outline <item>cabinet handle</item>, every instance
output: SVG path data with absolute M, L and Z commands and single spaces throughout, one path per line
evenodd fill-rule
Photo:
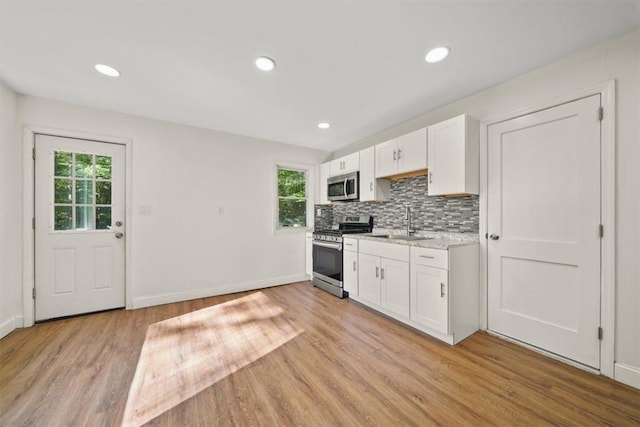
M 373 191 L 373 182 L 370 182 L 370 191 Z
M 443 298 L 445 296 L 445 292 L 444 291 L 445 285 L 444 283 L 440 283 L 441 298 Z
M 384 279 L 384 268 L 381 268 L 381 279 Z
M 421 258 L 433 259 L 435 258 L 434 256 L 420 255 L 418 256 Z
M 379 276 L 379 267 L 376 267 L 375 270 L 376 271 L 375 276 L 377 279 Z
M 432 172 L 429 172 L 429 183 L 432 183 Z
M 401 154 L 402 150 L 398 149 L 398 160 L 402 159 L 401 158 Z
M 396 155 L 397 156 L 396 150 L 393 150 L 393 160 L 396 161 L 397 159 Z
M 353 261 L 353 271 L 356 271 L 356 261 Z

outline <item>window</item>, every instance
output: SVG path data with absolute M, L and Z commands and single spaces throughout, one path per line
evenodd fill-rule
M 276 222 L 277 228 L 283 228 L 306 227 L 307 223 L 307 171 L 277 166 L 277 217 Z
M 112 185 L 111 168 L 112 158 L 107 156 L 59 151 L 54 152 L 54 175 L 53 179 L 54 195 L 53 213 L 54 219 L 53 223 L 55 231 L 74 230 L 105 230 L 111 227 L 111 189 Z

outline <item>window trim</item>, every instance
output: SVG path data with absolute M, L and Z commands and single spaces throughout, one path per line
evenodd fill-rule
M 313 228 L 313 217 L 314 185 L 315 181 L 314 179 L 315 169 L 314 165 L 288 161 L 275 161 L 273 165 L 272 176 L 273 191 L 272 192 L 273 216 L 272 225 L 275 234 L 307 231 Z M 284 169 L 305 172 L 306 225 L 303 227 L 281 227 L 279 224 L 279 210 L 278 173 L 278 169 Z

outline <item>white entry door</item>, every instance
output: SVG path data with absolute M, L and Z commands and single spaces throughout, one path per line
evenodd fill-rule
M 589 97 L 488 127 L 488 258 L 488 325 L 491 330 L 594 368 L 600 368 L 600 343 L 597 335 L 600 322 L 600 199 L 601 195 L 600 172 L 600 94 Z
M 125 203 L 125 147 L 121 145 L 45 135 L 36 135 L 35 148 L 35 320 L 42 320 L 121 307 L 125 306 L 125 239 L 124 235 Z

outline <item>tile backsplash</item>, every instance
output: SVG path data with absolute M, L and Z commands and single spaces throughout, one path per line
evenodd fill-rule
M 412 213 L 412 228 L 417 231 L 441 231 L 463 233 L 479 233 L 479 197 L 476 195 L 459 198 L 427 197 L 427 176 L 421 176 L 391 181 L 390 192 L 390 202 L 342 202 L 329 205 L 315 205 L 315 229 L 325 229 L 337 224 L 339 218 L 345 215 L 372 215 L 374 219 L 374 228 L 399 229 L 406 228 L 405 209 L 408 205 Z M 318 207 L 321 213 L 318 217 Z

